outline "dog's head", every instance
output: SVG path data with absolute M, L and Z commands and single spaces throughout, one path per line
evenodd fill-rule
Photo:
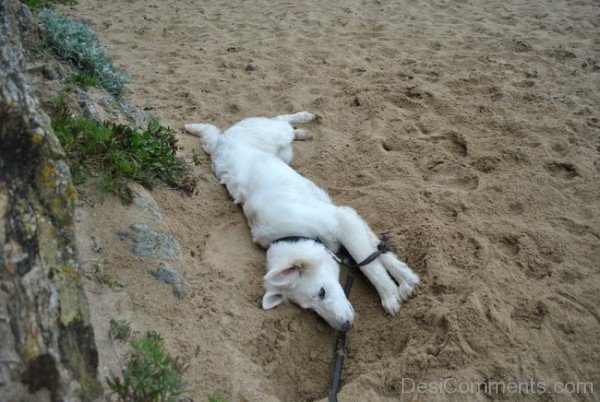
M 282 242 L 273 244 L 267 251 L 267 265 L 268 271 L 264 278 L 264 284 L 265 292 L 262 303 L 263 309 L 271 309 L 285 301 L 291 301 L 306 309 L 312 309 L 335 328 L 344 331 L 349 330 L 353 323 L 354 313 L 352 306 L 347 299 L 339 282 L 339 266 L 322 244 L 311 241 L 303 241 L 295 243 Z

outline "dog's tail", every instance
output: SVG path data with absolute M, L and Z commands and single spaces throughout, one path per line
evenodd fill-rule
M 216 149 L 221 131 L 216 126 L 208 124 L 186 124 L 184 127 L 187 132 L 191 134 L 201 138 L 202 147 L 208 154 L 212 154 Z

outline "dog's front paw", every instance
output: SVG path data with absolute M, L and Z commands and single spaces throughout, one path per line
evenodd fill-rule
M 398 286 L 394 295 L 382 298 L 382 305 L 385 311 L 392 316 L 397 315 L 400 310 L 402 303 L 408 300 L 412 294 L 415 287 L 418 282 L 418 276 L 414 275 L 414 278 L 408 281 L 405 281 Z
M 416 283 L 414 281 L 413 284 L 412 284 L 408 282 L 403 282 L 399 287 L 399 296 L 402 301 L 407 301 L 410 297 L 418 280 L 418 278 Z
M 389 314 L 393 316 L 397 315 L 399 312 L 401 307 L 401 303 L 399 302 L 398 298 L 395 294 L 394 296 L 383 299 L 382 300 L 382 305 L 385 311 Z

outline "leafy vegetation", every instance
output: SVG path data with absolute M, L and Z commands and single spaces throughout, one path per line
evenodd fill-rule
M 41 13 L 41 20 L 44 27 L 47 41 L 56 53 L 61 57 L 69 61 L 87 75 L 94 78 L 100 86 L 104 88 L 119 100 L 127 91 L 125 84 L 130 82 L 129 74 L 119 71 L 113 64 L 111 58 L 106 50 L 101 47 L 97 36 L 92 30 L 68 17 L 52 9 L 44 9 Z M 29 0 L 33 2 L 44 0 Z
M 186 389 L 182 376 L 184 366 L 170 356 L 166 351 L 159 336 L 147 335 L 140 339 L 133 339 L 130 344 L 133 350 L 128 356 L 123 372 L 123 378 L 112 375 L 107 379 L 107 383 L 111 389 L 121 401 L 148 401 L 175 402 Z
M 190 193 L 196 185 L 196 180 L 190 176 L 184 164 L 175 157 L 177 141 L 172 130 L 162 126 L 155 120 L 151 120 L 145 130 L 137 130 L 129 126 L 108 122 L 101 124 L 89 118 L 70 115 L 66 97 L 62 94 L 52 101 L 51 110 L 52 126 L 67 155 L 75 185 L 84 184 L 90 177 L 99 177 L 102 185 L 106 190 L 125 196 L 126 182 L 131 179 L 151 189 L 159 181 Z

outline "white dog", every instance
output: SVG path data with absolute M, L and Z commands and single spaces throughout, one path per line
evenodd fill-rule
M 201 137 L 203 149 L 211 156 L 214 173 L 226 187 L 236 203 L 241 203 L 255 242 L 267 249 L 267 272 L 264 278 L 265 292 L 262 303 L 263 309 L 270 309 L 289 299 L 306 309 L 313 309 L 332 326 L 343 331 L 351 328 L 355 314 L 339 282 L 339 266 L 333 255 L 343 245 L 356 261 L 363 261 L 376 250 L 379 240 L 369 227 L 352 208 L 334 205 L 326 192 L 288 166 L 293 156 L 292 141 L 311 138 L 309 131 L 294 128 L 291 124 L 310 122 L 316 117 L 307 111 L 270 118 L 248 118 L 234 125 L 222 134 L 218 128 L 209 124 L 189 124 L 184 127 L 188 132 Z M 420 278 L 392 253 L 384 253 L 361 269 L 378 291 L 384 310 L 392 315 L 398 314 L 402 301 L 406 301 Z

